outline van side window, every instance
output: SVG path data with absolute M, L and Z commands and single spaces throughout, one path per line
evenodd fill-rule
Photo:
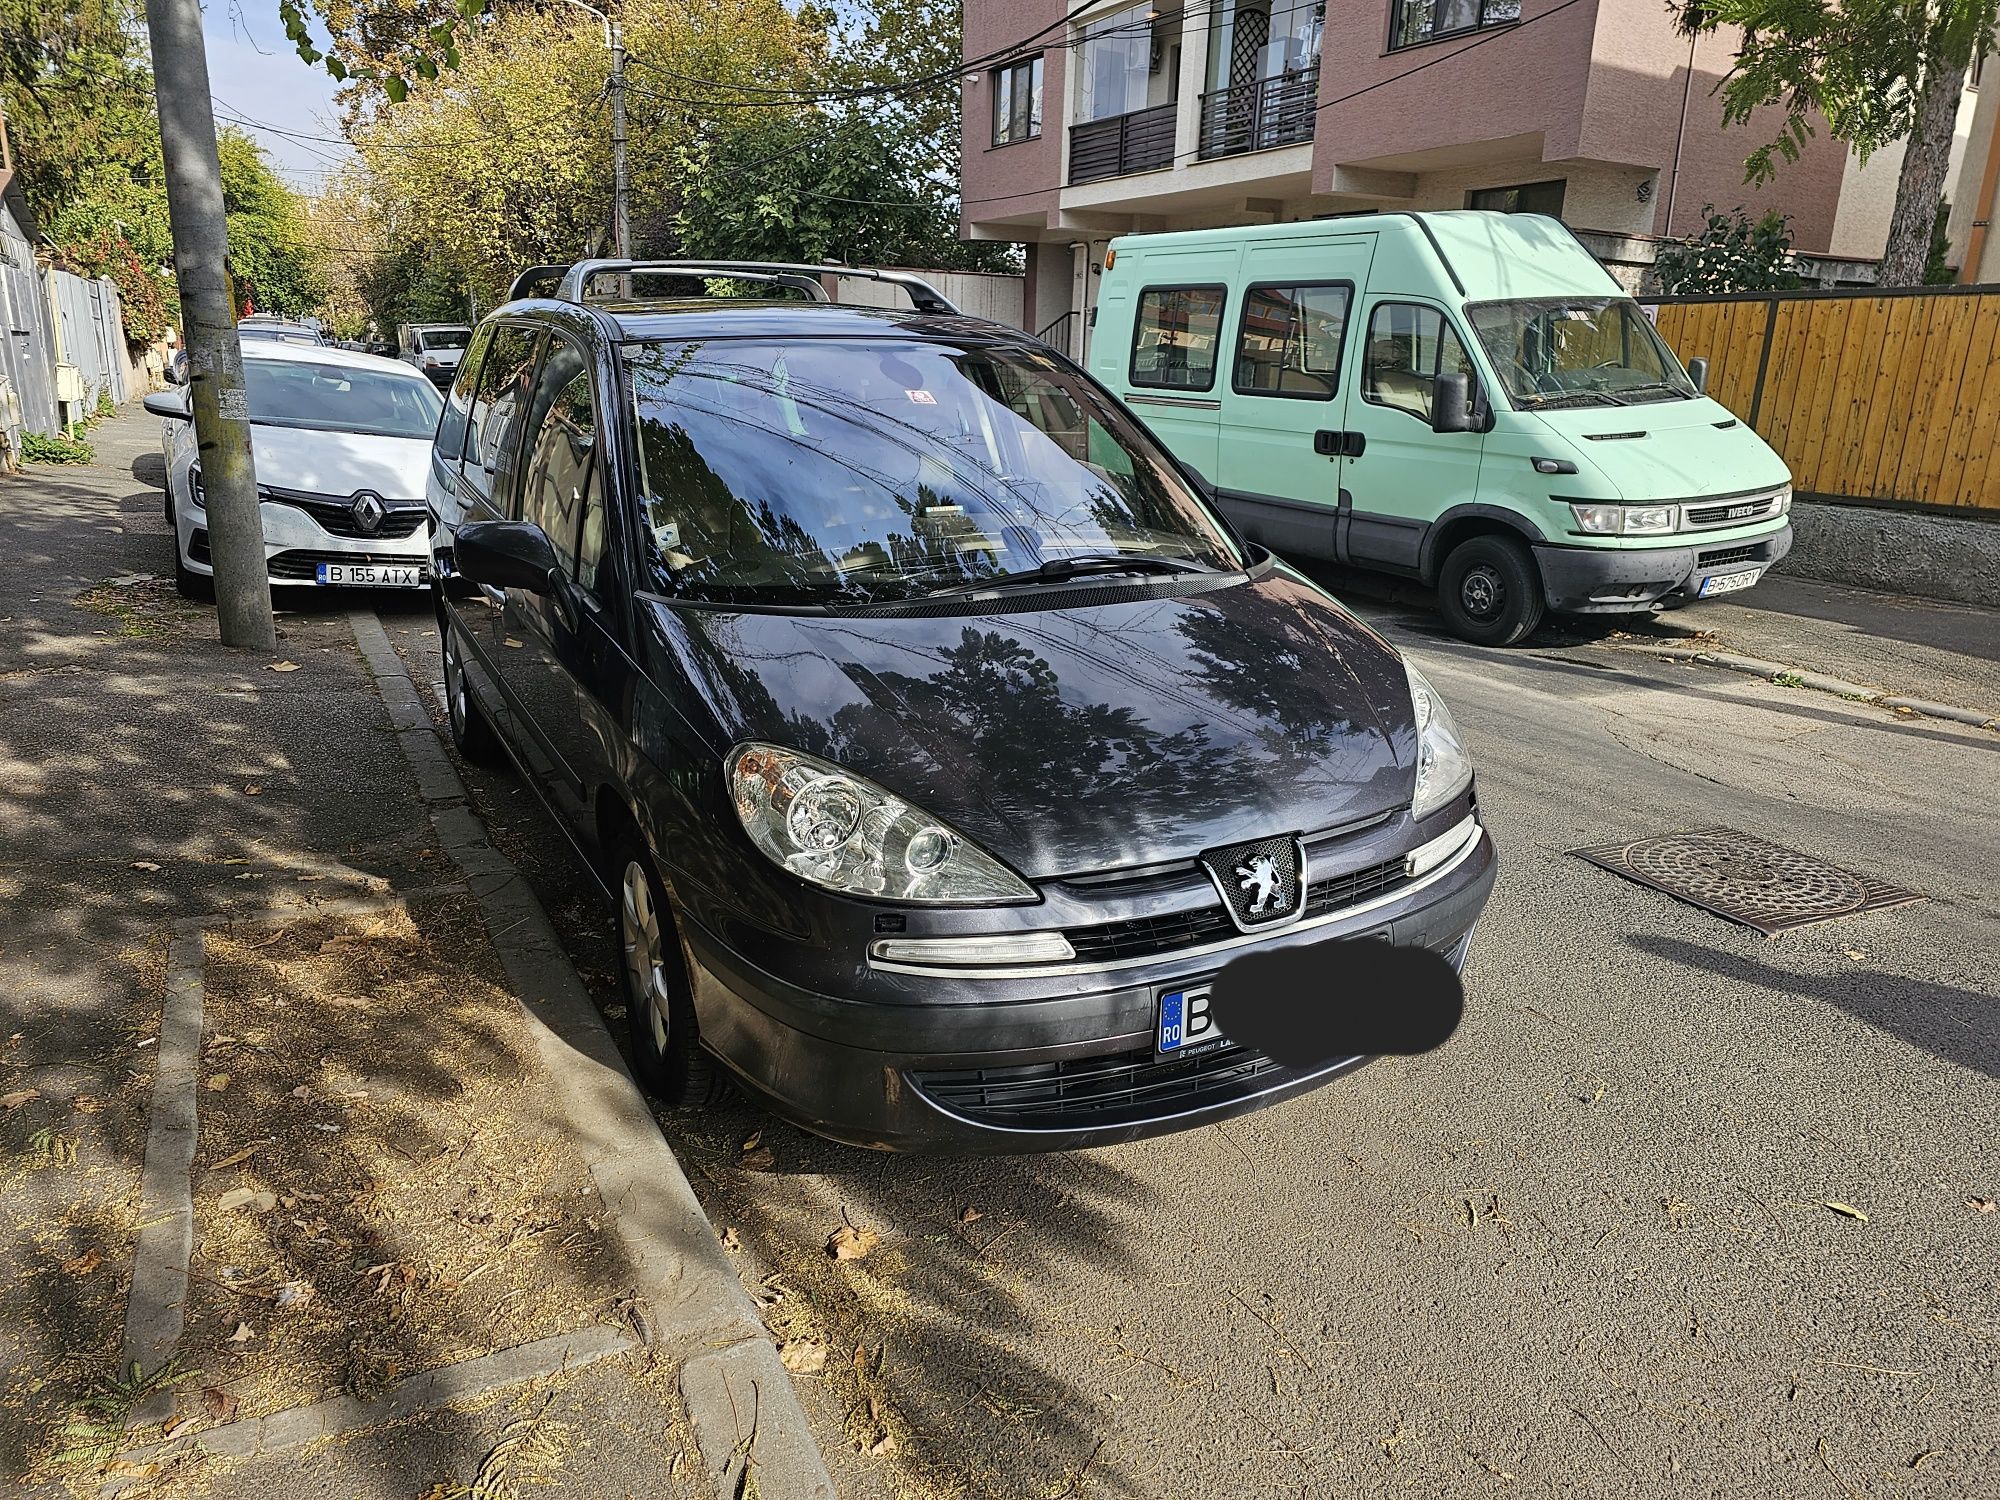
M 514 487 L 521 423 L 541 336 L 533 329 L 504 325 L 497 330 L 478 374 L 468 417 L 466 453 L 462 476 L 466 489 L 484 499 L 506 516 L 516 513 Z
M 1206 391 L 1213 387 L 1226 290 L 1220 286 L 1149 288 L 1139 298 L 1131 356 L 1130 380 L 1133 386 L 1188 391 Z
M 543 361 L 528 420 L 521 519 L 538 524 L 549 538 L 564 572 L 576 577 L 581 515 L 590 486 L 596 428 L 588 364 L 581 350 L 564 338 L 553 338 Z
M 1433 308 L 1405 303 L 1381 303 L 1374 308 L 1368 331 L 1362 388 L 1363 398 L 1371 403 L 1397 408 L 1429 424 L 1435 380 L 1440 371 L 1462 373 L 1475 380 L 1473 367 L 1461 341 L 1442 313 Z
M 1254 286 L 1247 292 L 1242 314 L 1233 377 L 1233 389 L 1242 394 L 1331 399 L 1336 391 L 1352 288 L 1345 284 Z
M 478 330 L 464 356 L 448 394 L 435 441 L 436 456 L 448 462 L 457 461 L 462 455 L 472 397 L 481 359 L 492 337 L 492 324 Z

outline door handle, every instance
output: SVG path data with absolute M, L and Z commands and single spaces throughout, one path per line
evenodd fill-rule
M 1342 457 L 1359 458 L 1365 449 L 1365 434 L 1359 431 L 1319 430 L 1314 433 L 1313 441 L 1315 453 L 1332 458 Z

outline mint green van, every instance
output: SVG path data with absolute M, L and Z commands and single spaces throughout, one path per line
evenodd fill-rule
M 1680 365 L 1644 313 L 1561 222 L 1544 216 L 1469 211 L 1382 215 L 1117 238 L 1106 255 L 1089 359 L 1091 373 L 1118 393 L 1198 478 L 1244 534 L 1286 556 L 1323 558 L 1433 585 L 1448 625 L 1469 642 L 1508 646 L 1528 636 L 1545 612 L 1637 613 L 1750 587 L 1790 549 L 1790 474 L 1780 457 L 1741 420 L 1705 395 L 1706 361 Z

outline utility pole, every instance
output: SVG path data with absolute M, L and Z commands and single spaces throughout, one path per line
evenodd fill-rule
M 226 267 L 229 246 L 199 0 L 146 0 L 174 253 L 187 349 L 188 395 L 195 429 L 215 579 L 220 635 L 225 645 L 274 653 L 277 645 L 250 438 L 247 401 L 233 299 Z
M 614 254 L 621 259 L 630 259 L 629 192 L 626 153 L 625 70 L 626 54 L 621 27 L 603 11 L 583 0 L 568 1 L 597 17 L 604 24 L 606 44 L 611 56 L 608 94 L 611 110 L 613 170 L 613 199 L 612 232 Z

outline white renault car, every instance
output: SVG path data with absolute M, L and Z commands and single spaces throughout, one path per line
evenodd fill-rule
M 429 380 L 401 361 L 326 347 L 245 340 L 241 348 L 270 584 L 274 586 L 359 586 L 415 589 L 428 586 L 429 516 L 423 495 L 442 398 Z M 185 389 L 149 395 L 144 406 L 165 419 L 166 515 L 176 534 L 176 585 L 189 598 L 207 598 L 213 591 L 213 569 L 196 443 Z

